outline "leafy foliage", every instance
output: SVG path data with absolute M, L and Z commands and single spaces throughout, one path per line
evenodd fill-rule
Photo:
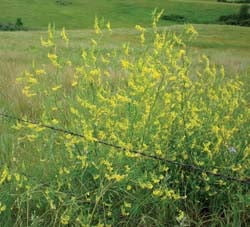
M 243 3 L 250 3 L 250 0 L 217 0 L 218 2 L 231 3 L 240 3 L 238 4 Z
M 73 4 L 72 3 L 72 1 L 68 0 L 56 0 L 56 2 L 57 4 L 65 6 Z
M 0 23 L 0 30 L 5 31 L 13 31 L 26 30 L 26 29 L 23 25 L 23 23 L 21 19 L 22 18 L 17 18 L 16 22 L 14 23 L 16 24 L 10 23 Z
M 163 15 L 161 18 L 161 19 L 166 20 L 174 21 L 179 22 L 187 22 L 188 21 L 186 17 L 179 15 L 172 14 L 170 15 Z
M 242 5 L 238 14 L 229 15 L 225 16 L 221 16 L 218 20 L 226 24 L 236 25 L 245 26 L 250 26 L 250 16 L 249 9 L 250 9 L 249 5 Z

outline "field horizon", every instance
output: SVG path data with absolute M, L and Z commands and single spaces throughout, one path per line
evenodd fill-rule
M 0 17 L 0 23 L 14 23 L 17 18 L 21 18 L 25 26 L 30 30 L 46 30 L 49 23 L 55 24 L 57 28 L 64 27 L 67 29 L 81 29 L 92 28 L 95 17 L 110 21 L 114 28 L 131 27 L 138 23 L 147 27 L 151 25 L 152 17 L 152 13 L 155 8 L 164 9 L 166 15 L 180 15 L 186 17 L 188 23 L 199 24 L 204 24 L 218 23 L 219 16 L 233 14 L 239 11 L 241 4 L 225 3 L 218 2 L 215 0 L 183 0 L 179 1 L 167 0 L 166 1 L 156 0 L 152 1 L 148 0 L 130 0 L 125 2 L 121 0 L 97 0 L 99 1 L 81 0 L 45 0 L 41 1 L 37 0 L 33 1 L 27 0 L 22 1 L 18 0 L 14 0 L 10 1 L 6 0 L 1 0 Z M 176 24 L 176 21 L 168 21 L 160 20 L 159 25 L 165 26 L 171 24 Z M 60 3 L 65 2 L 65 5 Z

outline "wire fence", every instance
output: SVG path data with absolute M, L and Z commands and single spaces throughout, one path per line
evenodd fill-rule
M 114 148 L 118 150 L 129 152 L 140 156 L 146 158 L 177 166 L 186 171 L 193 171 L 207 174 L 208 175 L 216 177 L 228 181 L 235 182 L 249 186 L 250 184 L 250 178 L 248 178 L 242 179 L 219 173 L 216 173 L 200 167 L 196 165 L 192 164 L 183 163 L 166 159 L 155 155 L 150 155 L 138 150 L 130 149 L 128 149 L 124 147 L 104 141 L 96 139 L 95 138 L 94 142 L 100 144 Z M 79 137 L 85 139 L 86 139 L 84 135 L 68 130 L 62 128 L 58 128 L 50 125 L 43 124 L 40 122 L 29 120 L 27 120 L 17 117 L 4 113 L 0 113 L 0 116 L 12 120 L 29 124 L 37 125 L 40 127 L 52 130 L 52 131 L 59 132 L 61 133 L 70 135 L 74 137 Z

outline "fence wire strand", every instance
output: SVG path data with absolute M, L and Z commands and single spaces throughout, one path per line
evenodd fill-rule
M 128 149 L 119 145 L 110 143 L 105 141 L 95 139 L 94 142 L 100 144 L 114 148 L 118 150 L 129 152 L 140 156 L 146 158 L 151 159 L 177 166 L 186 171 L 189 170 L 202 173 L 222 179 L 233 182 L 236 182 L 241 184 L 250 185 L 250 178 L 242 179 L 226 175 L 220 173 L 216 173 L 200 167 L 196 165 L 184 163 L 179 162 L 170 160 L 154 155 L 145 154 L 144 152 L 137 150 L 132 149 Z M 72 131 L 61 128 L 56 127 L 49 125 L 43 124 L 39 122 L 35 121 L 27 120 L 17 117 L 4 113 L 0 112 L 0 116 L 4 118 L 12 120 L 29 124 L 37 125 L 40 127 L 52 130 L 53 131 L 59 132 L 61 133 L 70 135 L 74 137 L 79 137 L 85 139 L 85 135 L 77 133 Z

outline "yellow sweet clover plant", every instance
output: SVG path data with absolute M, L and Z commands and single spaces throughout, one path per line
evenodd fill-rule
M 1 216 L 8 209 L 12 209 L 13 214 L 11 218 L 26 218 L 29 224 L 36 217 L 40 224 L 92 226 L 114 226 L 123 225 L 168 226 L 189 221 L 192 217 L 192 206 L 196 207 L 198 216 L 202 217 L 205 208 L 213 209 L 213 203 L 218 203 L 230 212 L 229 197 L 234 201 L 233 191 L 238 190 L 244 195 L 246 188 L 242 185 L 190 170 L 184 170 L 177 166 L 150 159 L 134 154 L 131 150 L 135 149 L 148 154 L 174 161 L 196 165 L 217 173 L 229 174 L 240 179 L 249 177 L 249 149 L 247 145 L 246 127 L 249 116 L 241 81 L 237 78 L 228 80 L 223 68 L 215 67 L 206 56 L 201 56 L 200 63 L 193 61 L 188 55 L 189 50 L 184 40 L 188 41 L 197 35 L 195 28 L 189 25 L 183 33 L 184 37 L 159 29 L 156 25 L 162 13 L 154 13 L 153 26 L 154 41 L 148 41 L 146 29 L 139 25 L 135 27 L 139 33 L 139 47 L 128 44 L 122 45 L 120 49 L 99 51 L 100 36 L 106 35 L 100 27 L 97 17 L 94 26 L 97 39 L 92 39 L 90 48 L 82 50 L 77 61 L 63 54 L 63 49 L 56 48 L 56 35 L 50 25 L 47 40 L 41 39 L 41 43 L 48 51 L 48 65 L 27 70 L 16 80 L 22 87 L 22 94 L 29 100 L 39 103 L 40 114 L 36 117 L 39 122 L 83 134 L 84 138 L 49 130 L 37 125 L 18 123 L 13 127 L 19 136 L 18 141 L 20 147 L 24 150 L 31 147 L 35 155 L 33 162 L 41 167 L 32 166 L 42 175 L 41 180 L 37 175 L 33 175 L 24 164 L 23 171 L 10 173 L 6 167 L 0 173 L 0 187 L 7 184 L 12 194 L 10 207 L 0 203 Z M 61 37 L 68 51 L 71 47 L 70 40 L 64 28 L 61 33 Z M 121 150 L 98 143 L 99 140 L 123 147 Z M 195 64 L 200 64 L 199 70 L 193 70 Z M 70 72 L 66 78 L 62 75 L 65 71 Z M 112 32 L 109 22 L 106 28 Z M 246 210 L 248 205 L 241 205 Z

